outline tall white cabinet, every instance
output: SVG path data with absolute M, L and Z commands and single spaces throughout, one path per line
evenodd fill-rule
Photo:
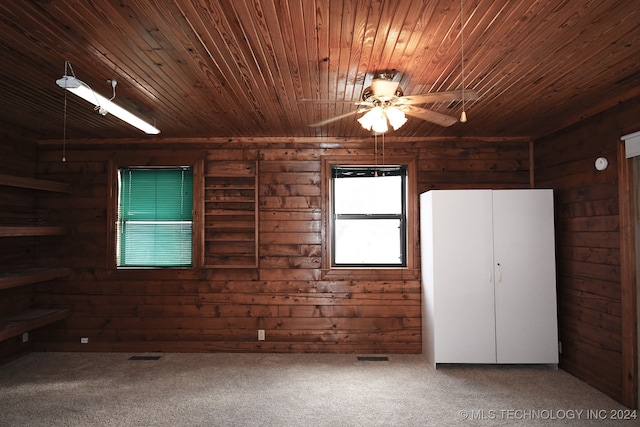
M 423 310 L 422 316 L 423 353 L 434 366 L 443 363 L 558 364 L 558 353 L 553 196 L 552 190 L 432 190 L 420 195 L 420 216 Z

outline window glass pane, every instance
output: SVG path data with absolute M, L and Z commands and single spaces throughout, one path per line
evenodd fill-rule
M 401 257 L 402 252 L 401 248 L 400 225 L 400 219 L 367 219 L 361 220 L 352 219 L 348 220 L 335 220 L 335 263 L 340 264 L 388 264 L 397 265 L 402 262 Z
M 124 168 L 119 171 L 119 201 L 117 232 L 117 265 L 125 267 L 175 267 L 192 265 L 192 247 L 193 231 L 192 220 L 193 198 L 193 174 L 191 168 Z
M 121 170 L 121 211 L 123 220 L 190 220 L 192 215 L 193 197 L 193 177 L 191 169 L 148 169 L 128 168 Z
M 192 247 L 191 241 L 192 229 L 191 222 L 158 223 L 129 221 L 124 223 L 122 229 L 122 236 L 121 261 L 123 266 L 191 266 L 192 259 L 191 255 Z
M 339 214 L 400 214 L 402 211 L 402 176 L 379 176 L 377 177 L 337 178 L 334 179 L 334 213 Z

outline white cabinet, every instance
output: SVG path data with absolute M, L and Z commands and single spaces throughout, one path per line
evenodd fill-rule
M 558 364 L 558 355 L 553 197 L 552 190 L 433 190 L 420 195 L 420 216 L 423 307 L 423 352 L 430 363 L 507 363 Z

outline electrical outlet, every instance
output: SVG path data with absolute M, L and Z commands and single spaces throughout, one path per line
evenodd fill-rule
M 258 332 L 258 340 L 265 340 L 265 330 L 261 329 L 259 329 Z
M 89 342 L 89 338 L 85 337 L 81 338 L 80 339 L 81 344 L 87 344 Z
M 22 343 L 24 343 L 28 342 L 29 338 L 29 336 L 28 332 L 24 332 L 22 335 Z

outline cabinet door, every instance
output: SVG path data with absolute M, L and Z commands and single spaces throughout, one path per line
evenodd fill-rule
M 497 190 L 493 192 L 494 214 L 494 259 L 496 270 L 495 294 L 497 363 L 558 363 L 558 353 L 555 272 L 555 259 L 553 197 L 552 190 Z
M 491 202 L 491 190 L 455 190 L 453 191 L 436 191 L 433 195 L 433 232 L 432 253 L 427 255 L 433 257 L 433 304 L 435 328 L 434 346 L 436 363 L 495 363 L 495 333 L 492 237 Z

